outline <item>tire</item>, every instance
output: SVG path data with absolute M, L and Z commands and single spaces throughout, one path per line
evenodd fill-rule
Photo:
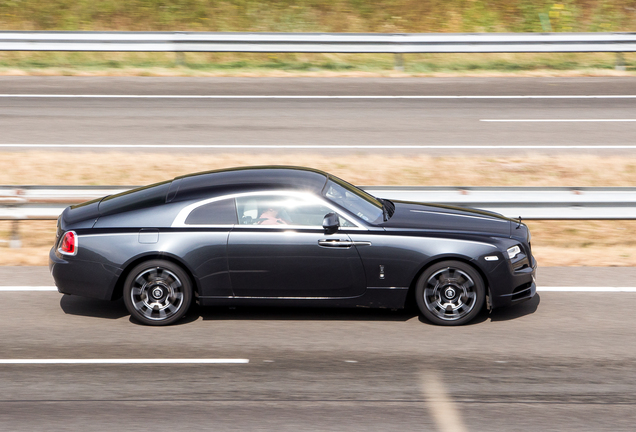
M 425 270 L 417 280 L 415 293 L 418 306 L 422 314 L 431 322 L 438 325 L 452 326 L 465 324 L 475 318 L 483 308 L 486 296 L 483 279 L 475 269 L 466 263 L 458 261 L 442 261 L 431 266 Z
M 156 259 L 144 262 L 134 267 L 126 278 L 123 291 L 124 302 L 132 317 L 143 324 L 158 326 L 171 324 L 182 318 L 190 307 L 192 298 L 192 285 L 189 277 L 181 267 L 169 261 Z

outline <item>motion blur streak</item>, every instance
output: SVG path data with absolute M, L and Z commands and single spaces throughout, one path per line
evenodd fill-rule
M 441 432 L 468 432 L 462 421 L 455 405 L 446 391 L 440 376 L 440 373 L 436 371 L 430 371 L 422 374 L 422 390 L 427 400 L 431 414 L 437 424 L 438 428 Z

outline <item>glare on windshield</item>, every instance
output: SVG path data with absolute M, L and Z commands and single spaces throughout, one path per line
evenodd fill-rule
M 330 179 L 326 185 L 323 193 L 325 197 L 358 217 L 364 221 L 373 224 L 383 222 L 383 204 L 374 197 L 359 189 L 339 179 Z

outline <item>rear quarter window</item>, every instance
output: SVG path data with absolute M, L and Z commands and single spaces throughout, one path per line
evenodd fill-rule
M 237 223 L 237 212 L 234 198 L 231 198 L 209 203 L 196 208 L 190 213 L 185 221 L 185 225 L 232 225 Z

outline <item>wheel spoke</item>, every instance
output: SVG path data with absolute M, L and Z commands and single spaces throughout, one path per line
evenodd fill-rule
M 185 299 L 184 288 L 187 288 L 175 273 L 165 268 L 159 267 L 153 267 L 145 270 L 138 274 L 133 280 L 129 295 L 133 308 L 147 319 L 155 321 L 162 321 L 167 319 L 180 312 Z M 156 299 L 153 294 L 155 290 L 160 290 L 164 293 Z
M 454 321 L 462 318 L 471 312 L 475 306 L 477 298 L 477 293 L 475 290 L 475 281 L 466 272 L 459 268 L 447 267 L 439 270 L 428 278 L 424 287 L 422 294 L 426 308 L 436 316 L 445 321 Z
M 451 279 L 450 272 L 451 269 L 445 269 L 439 276 L 439 280 L 444 281 Z
M 142 286 L 145 284 L 146 284 L 147 280 L 145 279 L 146 275 L 145 274 L 141 274 L 139 275 L 138 275 L 134 282 L 139 285 Z

